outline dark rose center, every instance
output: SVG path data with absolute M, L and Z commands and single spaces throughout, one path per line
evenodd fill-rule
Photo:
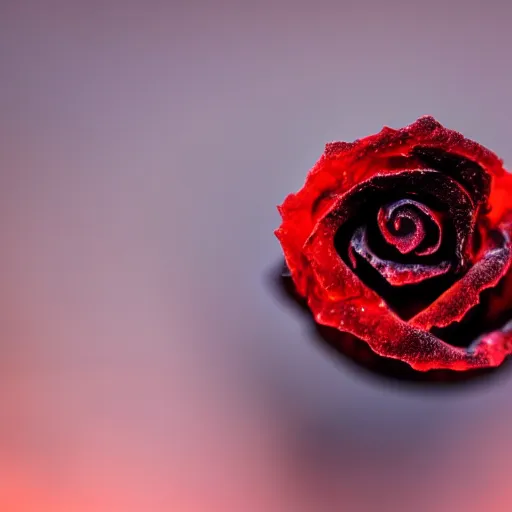
M 404 319 L 410 318 L 426 307 L 465 273 L 470 263 L 468 248 L 472 238 L 474 206 L 470 196 L 458 182 L 451 177 L 432 169 L 406 170 L 389 176 L 377 176 L 357 187 L 343 199 L 338 209 L 331 214 L 335 222 L 340 226 L 334 240 L 337 252 L 357 276 L 371 289 L 375 291 Z
M 409 199 L 403 199 L 387 205 L 381 208 L 378 213 L 378 224 L 382 235 L 388 244 L 392 245 L 402 254 L 408 254 L 414 251 L 416 255 L 421 256 L 433 254 L 439 249 L 441 242 L 441 219 L 439 214 L 417 201 Z
M 417 218 L 410 218 L 414 215 L 412 213 L 408 214 L 398 215 L 393 223 L 393 228 L 394 232 L 393 234 L 400 236 L 404 236 L 412 234 L 420 228 L 421 226 L 418 225 Z

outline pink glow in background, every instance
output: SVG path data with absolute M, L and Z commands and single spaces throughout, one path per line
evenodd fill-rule
M 512 380 L 509 371 L 484 384 L 430 392 L 373 378 L 318 346 L 302 317 L 274 297 L 266 277 L 282 253 L 272 233 L 280 222 L 275 206 L 299 186 L 329 140 L 352 140 L 380 130 L 383 124 L 398 128 L 427 113 L 494 150 L 512 167 L 512 68 L 510 62 L 512 4 L 502 1 L 455 1 L 209 2 L 120 0 L 4 2 L 0 9 L 0 512 L 358 512 L 377 511 L 410 512 L 509 512 L 512 508 L 511 472 Z

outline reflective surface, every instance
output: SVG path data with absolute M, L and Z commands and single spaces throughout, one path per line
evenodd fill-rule
M 388 125 L 400 128 L 426 112 L 497 152 L 512 167 L 509 120 L 512 113 L 509 21 L 512 9 L 506 2 L 488 1 L 484 11 L 477 2 L 433 1 L 414 6 L 409 2 L 269 2 L 246 4 L 106 0 L 85 2 L 3 2 L 0 8 L 0 130 L 1 340 L 0 509 L 26 512 L 239 511 L 510 511 L 512 492 L 508 484 L 512 452 L 512 376 L 508 370 L 469 385 L 419 386 L 366 371 L 320 344 L 307 317 L 274 290 L 270 277 L 281 260 L 280 246 L 272 233 L 280 222 L 275 205 L 300 186 L 328 140 L 355 140 Z

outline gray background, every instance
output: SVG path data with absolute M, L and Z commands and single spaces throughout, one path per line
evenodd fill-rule
M 281 258 L 280 247 L 272 232 L 280 222 L 275 206 L 299 187 L 328 140 L 354 140 L 389 126 L 399 128 L 426 113 L 496 151 L 506 162 L 511 163 L 512 68 L 510 64 L 512 4 L 500 1 L 366 1 L 160 2 L 155 0 L 43 1 L 0 3 L 0 405 L 0 509 L 23 511 L 163 511 L 190 512 L 375 511 L 509 511 L 512 495 L 510 486 L 512 383 L 509 373 L 482 384 L 432 391 L 382 379 L 361 371 L 317 345 L 303 316 L 274 296 L 266 278 Z

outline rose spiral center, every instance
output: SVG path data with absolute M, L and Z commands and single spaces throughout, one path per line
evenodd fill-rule
M 381 208 L 378 213 L 378 224 L 381 232 L 386 242 L 393 246 L 402 254 L 408 254 L 414 251 L 416 255 L 423 256 L 435 253 L 441 245 L 441 220 L 439 214 L 422 204 L 412 199 L 403 199 L 387 205 Z

